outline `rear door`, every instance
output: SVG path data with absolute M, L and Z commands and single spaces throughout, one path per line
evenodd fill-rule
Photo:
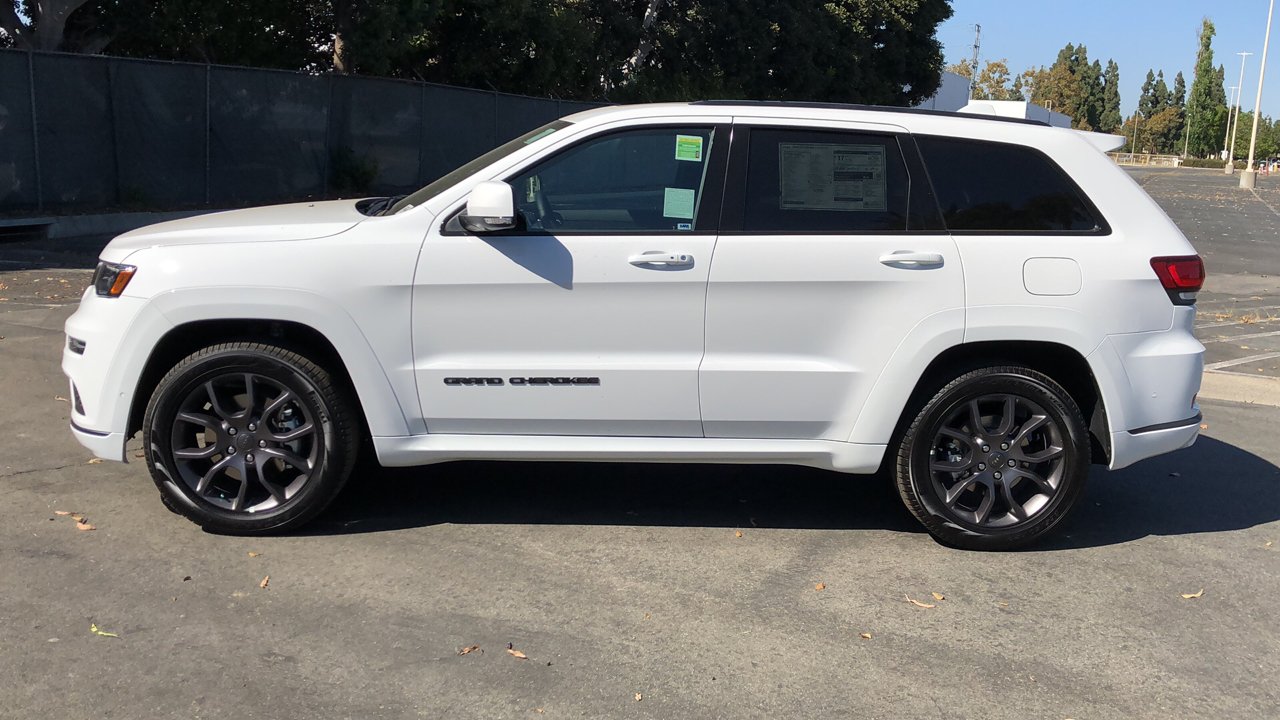
M 949 312 L 958 334 L 964 329 L 964 279 L 956 245 L 945 231 L 911 138 L 901 127 L 867 123 L 810 123 L 738 118 L 735 123 L 722 226 L 711 268 L 707 299 L 706 353 L 699 373 L 704 433 L 709 437 L 848 439 L 863 403 L 891 354 L 909 333 L 926 318 Z

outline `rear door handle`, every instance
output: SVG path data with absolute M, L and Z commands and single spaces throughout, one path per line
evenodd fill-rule
M 879 262 L 890 267 L 909 268 L 919 268 L 938 267 L 944 265 L 944 259 L 941 253 L 900 250 L 880 256 Z
M 694 262 L 693 256 L 687 253 L 683 253 L 660 251 L 647 251 L 640 254 L 634 255 L 629 258 L 629 263 L 638 266 L 654 265 L 658 266 L 675 267 L 691 266 Z

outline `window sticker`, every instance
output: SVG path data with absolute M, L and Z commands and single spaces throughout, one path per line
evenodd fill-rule
M 676 134 L 675 139 L 676 143 L 675 148 L 675 159 L 681 161 L 701 162 L 703 158 L 703 138 L 700 136 L 695 136 Z
M 695 191 L 691 189 L 671 188 L 664 188 L 663 217 L 682 219 L 693 219 L 695 204 Z
M 886 172 L 887 162 L 884 145 L 809 143 L 779 143 L 780 209 L 852 211 L 885 211 L 887 207 Z
M 693 227 L 691 223 L 686 222 L 676 223 L 676 231 L 692 231 Z

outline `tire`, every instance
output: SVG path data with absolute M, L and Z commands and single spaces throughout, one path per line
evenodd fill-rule
M 148 403 L 143 423 L 143 442 L 147 465 L 166 505 L 210 532 L 241 535 L 273 534 L 297 529 L 321 513 L 341 491 L 356 461 L 359 442 L 358 425 L 348 393 L 328 371 L 299 354 L 284 348 L 252 342 L 234 342 L 207 347 L 183 359 L 162 378 Z
M 1020 548 L 1041 539 L 1063 520 L 1081 496 L 1089 470 L 1091 448 L 1082 412 L 1068 393 L 1051 378 L 1024 366 L 983 367 L 963 374 L 942 387 L 921 408 L 897 441 L 893 470 L 896 486 L 907 508 L 940 543 L 956 548 L 994 551 Z

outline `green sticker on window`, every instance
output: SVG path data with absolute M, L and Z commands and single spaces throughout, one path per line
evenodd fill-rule
M 663 217 L 683 219 L 693 219 L 695 208 L 695 191 L 691 189 L 671 188 L 664 188 Z
M 686 161 L 701 162 L 703 158 L 703 138 L 699 136 L 682 135 L 676 134 L 675 160 Z

